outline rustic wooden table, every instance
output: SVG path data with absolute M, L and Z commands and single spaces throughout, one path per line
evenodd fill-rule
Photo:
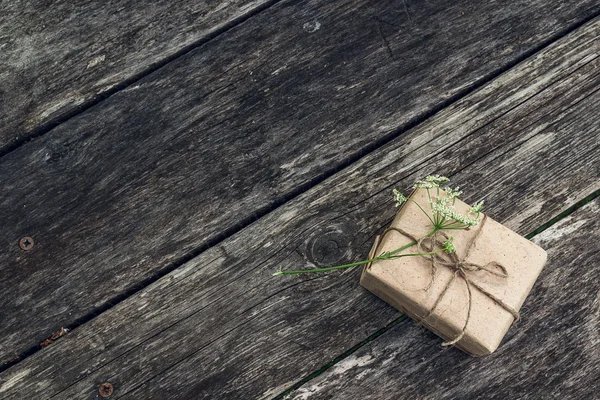
M 256 0 L 111 2 L 16 0 L 0 4 L 0 399 L 471 399 L 600 399 L 600 75 L 600 4 L 597 0 L 431 1 L 401 0 Z M 441 350 L 438 340 L 358 285 L 359 269 L 322 275 L 271 276 L 276 270 L 329 265 L 365 258 L 374 238 L 395 215 L 390 188 L 404 189 L 428 172 L 446 175 L 466 189 L 468 202 L 485 198 L 489 215 L 548 249 L 549 261 L 526 302 L 522 321 L 510 330 L 499 350 L 487 358 L 472 358 L 455 349 Z

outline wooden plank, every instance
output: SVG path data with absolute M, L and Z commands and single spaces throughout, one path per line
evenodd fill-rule
M 180 1 L 175 4 L 163 0 L 133 5 L 125 0 L 114 0 L 99 7 L 88 1 L 75 4 L 64 0 L 55 1 L 50 5 L 41 0 L 31 1 L 16 0 L 0 5 L 0 141 L 0 155 L 49 130 L 53 127 L 176 58 L 278 1 L 274 0 L 226 0 L 207 2 Z M 497 67 L 505 60 L 531 50 L 529 45 L 571 28 L 600 10 L 596 3 L 589 1 L 572 1 L 560 7 L 561 17 L 548 13 L 534 20 L 540 24 L 534 37 L 529 37 L 531 26 L 522 26 L 534 21 L 519 14 L 525 8 L 530 6 L 524 1 L 511 6 L 505 17 L 515 17 L 515 36 L 519 31 L 527 37 L 526 42 L 519 41 L 519 47 L 514 47 L 514 42 L 504 41 L 504 54 L 491 58 Z M 408 1 L 400 12 L 388 15 L 391 19 L 381 19 L 373 12 L 374 22 L 391 58 L 399 55 L 393 35 L 388 39 L 389 32 L 399 29 L 420 29 L 419 14 L 432 10 Z M 453 12 L 464 12 L 465 19 L 487 15 L 470 9 L 473 5 L 464 2 L 456 7 Z M 502 15 L 496 10 L 497 16 L 490 19 L 506 26 L 498 27 L 505 31 L 508 21 L 496 21 Z M 439 5 L 427 5 L 437 12 L 443 11 Z M 306 20 L 307 30 L 316 23 Z M 537 16 L 535 12 L 527 10 L 528 14 Z M 406 21 L 396 21 L 399 16 Z
M 600 391 L 600 370 L 597 363 L 600 358 L 600 323 L 598 319 L 598 307 L 600 300 L 600 269 L 597 262 L 600 249 L 600 198 L 593 201 L 534 238 L 535 242 L 548 249 L 549 261 L 525 304 L 525 318 L 509 332 L 501 348 L 490 357 L 473 358 L 455 351 L 440 351 L 438 339 L 418 328 L 408 321 L 396 326 L 336 365 L 330 370 L 296 390 L 287 398 L 291 400 L 324 399 L 375 399 L 388 398 L 401 399 L 424 398 L 446 399 L 465 398 L 528 398 L 595 399 Z
M 226 0 L 206 2 L 182 1 L 174 2 L 162 0 L 136 4 L 126 0 L 115 0 L 98 4 L 88 1 L 75 3 L 64 0 L 49 2 L 41 0 L 30 1 L 19 0 L 0 3 L 0 140 L 0 155 L 30 137 L 43 133 L 54 125 L 88 107 L 176 57 L 208 40 L 216 34 L 247 18 L 273 2 L 265 0 Z
M 9 195 L 0 202 L 0 237 L 4 238 L 0 264 L 5 266 L 0 279 L 0 308 L 4 322 L 0 328 L 0 362 L 7 362 L 40 343 L 62 327 L 75 326 L 169 271 L 398 134 L 399 130 L 494 74 L 553 35 L 600 8 L 596 6 L 583 8 L 586 2 L 573 2 L 565 14 L 572 17 L 557 20 L 555 10 L 565 7 L 563 0 L 517 3 L 512 7 L 488 2 L 428 3 L 411 7 L 412 22 L 406 19 L 404 1 L 355 1 L 333 2 L 318 0 L 299 5 L 291 2 L 281 3 L 180 58 L 0 160 L 0 189 Z M 24 254 L 16 244 L 23 235 L 35 237 L 35 250 Z M 378 20 L 391 21 L 392 27 L 381 21 L 385 42 L 379 33 Z M 388 45 L 395 56 L 390 59 Z
M 113 382 L 118 396 L 140 398 L 190 397 L 201 398 L 252 398 L 273 396 L 394 319 L 398 313 L 358 286 L 359 271 L 317 276 L 270 277 L 276 269 L 336 263 L 365 257 L 374 237 L 394 216 L 389 187 L 406 187 L 418 177 L 433 171 L 453 176 L 473 196 L 465 200 L 473 201 L 484 195 L 491 215 L 519 232 L 527 233 L 600 186 L 598 169 L 599 99 L 598 41 L 600 20 L 596 20 L 419 126 L 180 267 L 173 272 L 34 355 L 2 373 L 0 392 L 7 399 L 40 395 L 64 398 L 93 397 L 100 382 Z

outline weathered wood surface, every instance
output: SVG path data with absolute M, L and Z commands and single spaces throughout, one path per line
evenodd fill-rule
M 32 1 L 16 0 L 0 2 L 0 154 L 31 136 L 39 133 L 136 79 L 232 25 L 273 2 L 265 0 L 173 1 L 132 2 L 127 0 L 114 0 L 100 3 L 89 1 Z
M 455 351 L 440 351 L 439 338 L 418 328 L 408 320 L 394 327 L 320 376 L 293 392 L 287 399 L 291 400 L 324 399 L 477 399 L 600 399 L 600 198 L 593 201 L 534 238 L 535 242 L 548 250 L 549 260 L 524 307 L 525 317 L 519 324 L 512 328 L 497 352 L 486 358 L 474 358 Z
M 93 398 L 100 382 L 114 382 L 116 398 L 270 398 L 399 316 L 397 312 L 358 286 L 359 270 L 322 276 L 270 277 L 275 269 L 339 263 L 365 256 L 376 233 L 392 219 L 394 211 L 389 192 L 392 186 L 405 187 L 425 173 L 434 171 L 452 176 L 470 192 L 469 202 L 485 196 L 491 215 L 521 233 L 527 233 L 588 194 L 600 188 L 598 125 L 599 97 L 598 41 L 600 21 L 594 21 L 397 139 L 276 210 L 44 349 L 1 374 L 0 393 L 8 399 L 24 397 Z
M 356 1 L 332 2 L 319 0 L 300 4 L 289 2 L 277 4 L 102 102 L 0 160 L 0 189 L 7 194 L 0 202 L 0 237 L 4 238 L 0 261 L 4 267 L 0 280 L 0 307 L 4 323 L 0 328 L 0 362 L 5 362 L 38 344 L 60 328 L 77 324 L 160 275 L 179 265 L 397 134 L 397 130 L 494 74 L 567 26 L 599 9 L 600 5 L 582 8 L 586 3 L 531 1 L 512 4 L 459 2 L 449 6 L 443 1 L 408 6 L 409 21 L 404 1 Z M 16 244 L 24 234 L 36 238 L 35 250 L 23 254 Z M 556 8 L 565 11 L 557 20 Z

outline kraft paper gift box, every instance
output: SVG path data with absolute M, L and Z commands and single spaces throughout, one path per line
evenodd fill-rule
M 454 345 L 472 355 L 480 356 L 489 354 L 496 350 L 512 323 L 546 262 L 547 254 L 543 249 L 490 218 L 486 216 L 478 224 L 466 230 L 449 230 L 445 234 L 453 236 L 456 249 L 454 261 L 461 260 L 467 268 L 453 278 L 457 269 L 444 265 L 438 265 L 432 275 L 432 260 L 419 256 L 377 261 L 365 266 L 360 280 L 361 285 L 388 303 L 448 341 L 460 338 Z M 375 241 L 369 259 L 409 244 L 412 240 L 399 230 L 415 238 L 424 238 L 432 229 L 432 224 L 424 213 L 410 200 L 403 204 L 389 229 Z M 416 189 L 410 197 L 421 205 L 425 211 L 432 215 L 426 189 Z M 455 209 L 465 216 L 471 207 L 456 198 Z M 477 270 L 473 265 L 485 266 L 490 270 L 501 273 L 500 264 L 506 271 L 506 276 L 501 276 L 482 270 Z M 418 252 L 415 244 L 399 254 Z M 468 289 L 464 276 L 471 282 Z M 454 263 L 444 254 L 447 261 Z M 440 190 L 441 196 L 446 194 Z

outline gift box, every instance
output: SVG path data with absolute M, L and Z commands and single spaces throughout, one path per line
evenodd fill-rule
M 360 282 L 362 286 L 447 341 L 446 345 L 453 345 L 472 355 L 481 356 L 489 354 L 496 350 L 509 328 L 519 317 L 518 312 L 546 262 L 547 254 L 543 249 L 483 214 L 478 224 L 468 228 L 448 231 L 439 231 L 435 236 L 426 237 L 432 230 L 432 223 L 424 212 L 431 214 L 430 194 L 426 189 L 418 188 L 408 197 L 416 202 L 406 201 L 399 210 L 392 224 L 374 243 L 369 260 L 415 241 L 420 242 L 398 253 L 413 254 L 439 250 L 444 239 L 454 236 L 455 253 L 442 252 L 426 256 L 411 256 L 372 262 L 364 267 Z M 466 215 L 472 208 L 458 199 L 453 199 L 455 210 Z M 437 190 L 436 196 L 447 196 L 443 190 Z

